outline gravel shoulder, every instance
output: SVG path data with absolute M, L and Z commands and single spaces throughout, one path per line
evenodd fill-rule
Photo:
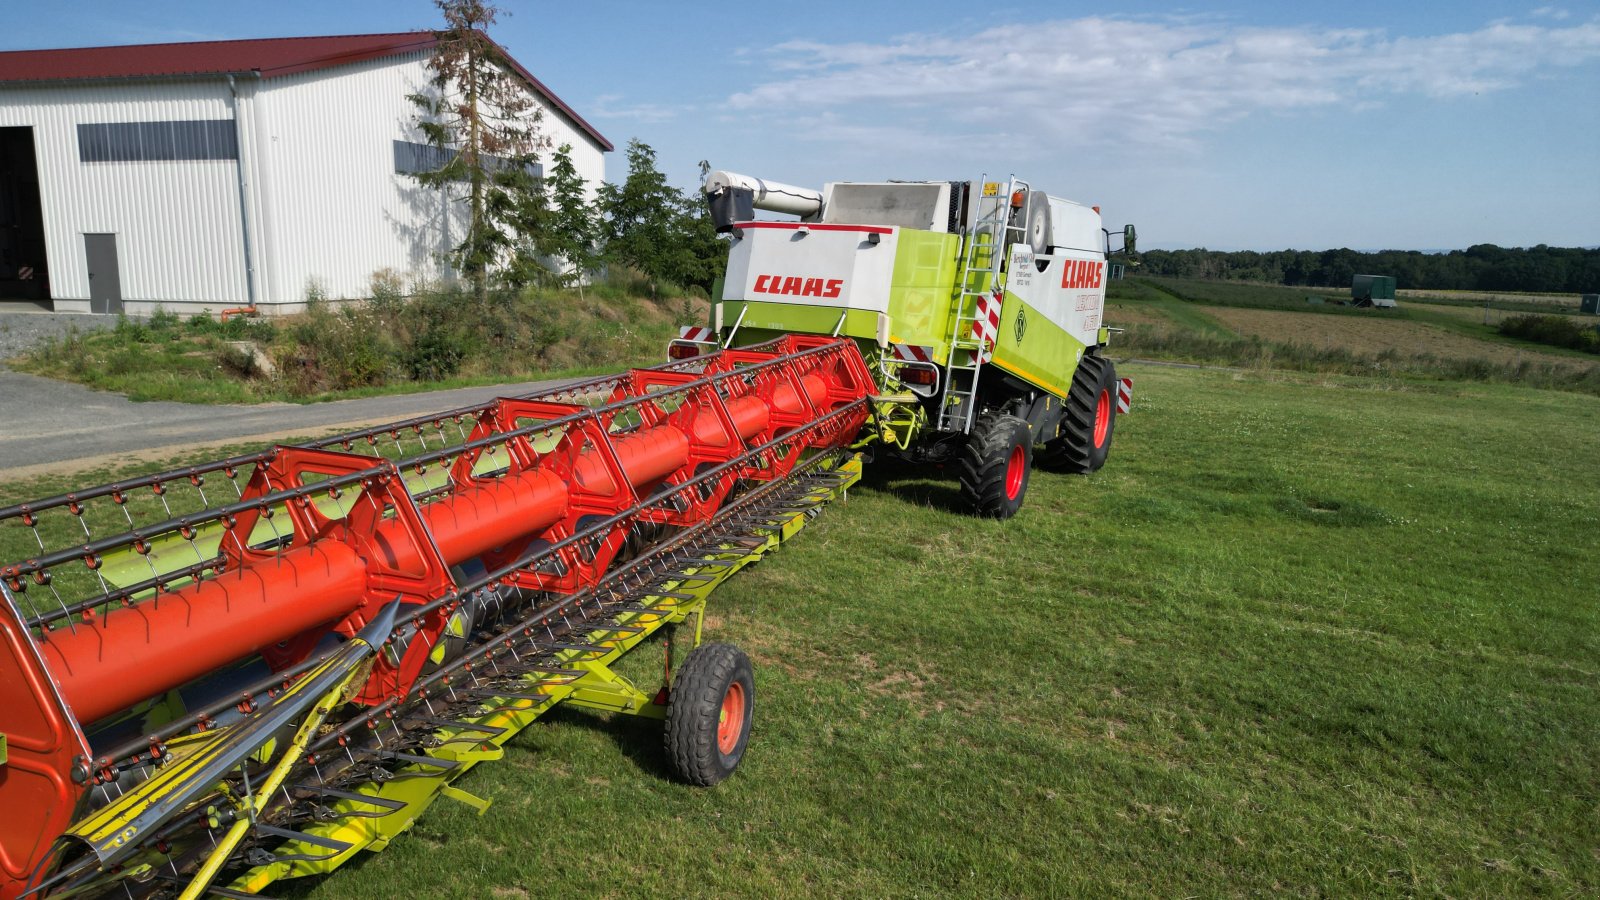
M 278 403 L 222 405 L 163 402 L 135 403 L 124 396 L 5 369 L 3 362 L 49 339 L 116 326 L 116 317 L 52 313 L 32 303 L 0 301 L 0 462 L 0 481 L 123 466 L 184 451 L 240 443 L 266 444 L 327 434 L 486 402 L 496 397 L 518 395 L 560 382 L 542 381 L 355 399 L 305 405 Z
M 23 353 L 48 340 L 66 337 L 74 331 L 83 333 L 115 327 L 117 320 L 112 316 L 50 312 L 37 304 L 19 301 L 0 301 L 0 368 L 3 361 Z

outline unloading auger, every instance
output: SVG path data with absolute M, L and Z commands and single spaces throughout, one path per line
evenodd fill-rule
M 713 785 L 740 763 L 755 701 L 749 660 L 730 644 L 701 644 L 702 613 L 710 590 L 793 534 L 861 475 L 857 447 L 877 389 L 854 339 L 793 335 L 542 392 L 86 489 L 0 510 L 0 527 L 37 545 L 37 554 L 0 567 L 0 899 L 66 896 L 177 897 L 254 895 L 278 880 L 329 872 L 363 849 L 382 849 L 440 797 L 487 807 L 454 782 L 560 702 L 663 719 L 669 763 L 689 783 Z M 616 659 L 665 628 L 666 668 L 659 691 L 643 690 L 612 668 Z

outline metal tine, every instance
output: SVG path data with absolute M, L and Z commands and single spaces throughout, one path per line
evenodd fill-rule
M 536 648 L 559 651 L 575 651 L 595 653 L 606 653 L 615 648 L 605 647 L 592 643 L 545 641 L 531 641 Z
M 331 850 L 327 854 L 278 854 L 261 848 L 257 848 L 265 863 L 301 861 L 312 862 L 327 860 L 344 853 L 351 848 L 352 844 L 334 839 L 261 824 L 257 824 L 254 829 L 261 834 L 309 844 Z
M 579 630 L 590 632 L 620 633 L 635 634 L 644 631 L 641 627 L 630 625 L 599 623 L 580 625 Z
M 408 804 L 398 800 L 318 785 L 303 784 L 296 785 L 296 789 L 310 791 L 320 796 L 365 804 L 380 808 L 381 812 L 354 811 L 339 813 L 337 818 L 381 818 L 386 817 L 406 808 Z
M 520 700 L 541 703 L 549 699 L 551 695 L 543 693 L 528 693 L 516 692 L 491 688 L 468 688 L 461 691 L 464 695 L 486 699 L 497 699 Z
M 528 671 L 567 677 L 580 677 L 589 673 L 585 670 L 549 666 L 536 664 L 522 667 Z
M 445 729 L 479 732 L 496 738 L 510 730 L 502 727 L 472 723 L 466 721 L 448 720 L 434 717 L 424 716 L 411 720 Z
M 453 770 L 461 764 L 459 760 L 409 754 L 391 750 L 382 750 L 377 753 L 378 758 L 385 761 L 395 761 L 437 768 L 443 770 Z
M 206 887 L 207 895 L 229 898 L 241 898 L 241 900 L 273 900 L 262 895 L 242 892 L 214 885 Z M 163 872 L 155 874 L 154 879 L 178 885 L 188 885 L 190 881 L 179 876 Z

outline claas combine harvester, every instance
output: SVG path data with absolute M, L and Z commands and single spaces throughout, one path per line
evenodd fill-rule
M 67 493 L 0 510 L 7 560 L 0 572 L 0 898 L 253 896 L 280 880 L 321 874 L 397 838 L 437 799 L 488 806 L 456 783 L 558 703 L 660 718 L 669 765 L 687 782 L 711 786 L 731 773 L 744 755 L 755 699 L 751 662 L 734 646 L 701 642 L 702 611 L 713 588 L 790 537 L 857 480 L 869 455 L 889 451 L 926 465 L 953 463 L 977 512 L 1006 517 L 1020 507 L 1033 461 L 1087 472 L 1105 461 L 1119 395 L 1100 320 L 1107 253 L 1097 211 L 1051 199 L 1018 182 L 834 184 L 819 193 L 713 172 L 706 195 L 734 247 L 708 326 L 687 327 L 663 365 Z M 665 649 L 660 689 L 632 683 L 613 663 L 644 642 Z M 801 221 L 754 221 L 755 208 L 799 214 Z

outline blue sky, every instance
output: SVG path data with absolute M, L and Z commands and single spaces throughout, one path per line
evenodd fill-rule
M 626 167 L 619 149 L 634 136 L 654 146 L 669 178 L 686 189 L 695 182 L 697 162 L 808 186 L 832 180 L 972 178 L 1012 172 L 1053 193 L 1102 206 L 1109 225 L 1136 222 L 1145 246 L 1241 249 L 1452 248 L 1478 243 L 1600 245 L 1600 2 L 1310 3 L 1225 2 L 1199 7 L 1142 2 L 1112 4 L 919 2 L 507 2 L 495 36 L 523 63 L 619 146 L 608 171 L 619 178 Z M 92 1 L 23 9 L 10 16 L 0 49 L 409 30 L 434 26 L 438 15 L 427 1 L 232 4 Z

